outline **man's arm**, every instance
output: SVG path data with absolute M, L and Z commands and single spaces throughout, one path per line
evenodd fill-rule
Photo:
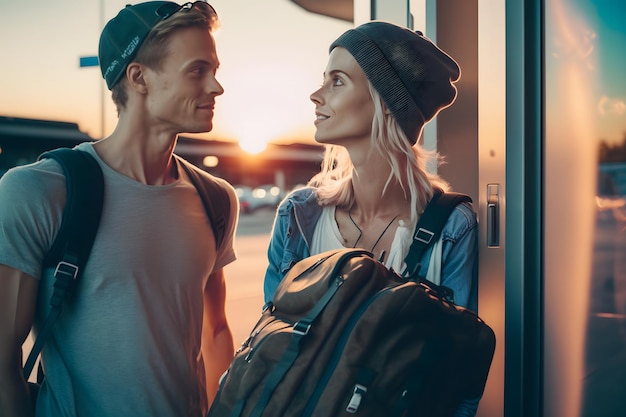
M 0 264 L 0 415 L 7 417 L 29 417 L 34 415 L 34 410 L 26 381 L 23 376 L 22 365 L 22 345 L 28 336 L 33 322 L 38 286 L 39 282 L 34 278 L 6 265 Z
M 207 393 L 210 407 L 217 391 L 219 379 L 230 364 L 234 355 L 234 347 L 232 334 L 227 321 L 225 309 L 226 290 L 224 269 L 220 269 L 213 273 L 209 278 L 204 294 L 204 311 L 202 335 L 202 350 L 205 368 Z

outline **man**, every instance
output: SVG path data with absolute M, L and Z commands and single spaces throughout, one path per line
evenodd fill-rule
M 48 295 L 52 284 L 51 272 L 40 267 L 59 227 L 65 201 L 65 179 L 59 165 L 50 158 L 8 171 L 0 182 L 0 413 L 3 417 L 46 416 L 132 417 L 143 416 L 204 416 L 215 394 L 219 378 L 233 358 L 232 335 L 225 316 L 225 283 L 223 267 L 237 258 L 233 246 L 238 210 L 237 198 L 233 188 L 224 181 L 203 173 L 207 181 L 217 181 L 227 190 L 231 208 L 223 244 L 218 248 L 199 194 L 181 166 L 184 162 L 173 154 L 178 134 L 211 131 L 215 98 L 224 91 L 214 76 L 219 65 L 212 31 L 217 23 L 217 15 L 209 4 L 200 1 L 182 6 L 172 2 L 154 1 L 126 7 L 102 29 L 99 51 L 100 66 L 120 116 L 112 136 L 96 142 L 77 146 L 94 156 L 104 172 L 105 194 L 102 217 L 96 239 L 70 308 L 63 309 L 42 352 L 46 377 L 39 392 L 35 413 L 22 372 L 22 346 L 32 326 L 40 324 L 49 309 Z

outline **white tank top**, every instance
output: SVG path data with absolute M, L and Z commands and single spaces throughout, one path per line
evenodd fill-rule
M 326 251 L 344 248 L 344 243 L 335 219 L 336 206 L 325 206 L 315 228 L 311 245 L 311 255 L 319 254 Z M 406 257 L 412 241 L 412 232 L 414 228 L 415 224 L 408 224 L 403 220 L 398 220 L 399 223 L 392 243 L 390 253 L 385 256 L 384 264 L 389 268 L 400 273 L 407 267 L 404 261 Z M 435 245 L 430 261 L 426 279 L 437 284 L 440 284 L 441 256 L 441 250 L 442 244 L 440 239 Z

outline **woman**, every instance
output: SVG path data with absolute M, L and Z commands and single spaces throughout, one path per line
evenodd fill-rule
M 459 79 L 460 70 L 455 61 L 419 33 L 389 23 L 374 21 L 347 31 L 332 44 L 322 86 L 310 96 L 316 107 L 316 141 L 327 146 L 321 171 L 310 180 L 309 187 L 295 191 L 284 200 L 278 210 L 268 251 L 269 263 L 266 273 L 264 287 L 266 301 L 271 300 L 278 285 L 288 270 L 299 260 L 324 251 L 344 247 L 359 247 L 369 250 L 395 271 L 405 271 L 404 259 L 408 251 L 417 219 L 431 198 L 436 187 L 446 190 L 448 186 L 441 178 L 426 171 L 427 159 L 437 157 L 425 151 L 417 142 L 424 125 L 442 109 L 452 104 L 456 96 L 455 82 Z M 440 279 L 433 278 L 454 291 L 455 303 L 476 310 L 477 221 L 470 205 L 462 204 L 451 215 L 442 233 L 442 263 Z M 421 265 L 429 265 L 432 249 L 424 255 Z
M 460 78 L 460 70 L 456 62 L 421 34 L 386 22 L 373 21 L 347 31 L 331 44 L 329 59 L 322 86 L 309 97 L 316 107 L 316 141 L 327 146 L 321 171 L 312 178 L 307 187 L 293 192 L 279 205 L 268 250 L 269 263 L 264 282 L 265 300 L 269 301 L 287 271 L 299 260 L 328 250 L 346 247 L 359 247 L 369 250 L 388 267 L 398 271 L 406 270 L 404 260 L 408 252 L 416 223 L 437 187 L 445 190 L 449 187 L 442 179 L 426 170 L 428 159 L 436 159 L 437 155 L 426 152 L 417 142 L 424 125 L 442 109 L 452 104 L 456 97 L 455 82 Z M 440 242 L 441 276 L 434 276 L 431 267 L 419 274 L 452 289 L 457 304 L 476 310 L 477 236 L 477 218 L 469 204 L 462 204 L 453 211 L 443 230 Z M 478 404 L 478 398 L 462 403 L 455 415 L 474 415 Z M 420 265 L 430 265 L 432 249 L 423 255 Z

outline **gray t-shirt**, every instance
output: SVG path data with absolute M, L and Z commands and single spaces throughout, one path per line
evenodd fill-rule
M 87 416 L 91 417 L 160 416 L 166 417 L 201 416 L 207 412 L 204 365 L 201 349 L 203 293 L 209 274 L 235 260 L 234 241 L 237 202 L 234 190 L 226 184 L 231 200 L 231 212 L 223 246 L 217 255 L 213 233 L 200 198 L 195 188 L 179 167 L 179 181 L 163 186 L 146 186 L 113 170 L 98 158 L 90 142 L 78 146 L 96 156 L 103 170 L 105 182 L 105 199 L 100 227 L 89 259 L 72 300 L 66 305 L 43 351 L 43 359 L 47 380 L 41 388 L 36 417 Z M 40 279 L 35 330 L 47 316 L 52 288 L 52 270 L 41 271 L 41 261 L 54 240 L 65 202 L 65 181 L 60 167 L 51 159 L 10 170 L 0 181 L 0 262 Z

